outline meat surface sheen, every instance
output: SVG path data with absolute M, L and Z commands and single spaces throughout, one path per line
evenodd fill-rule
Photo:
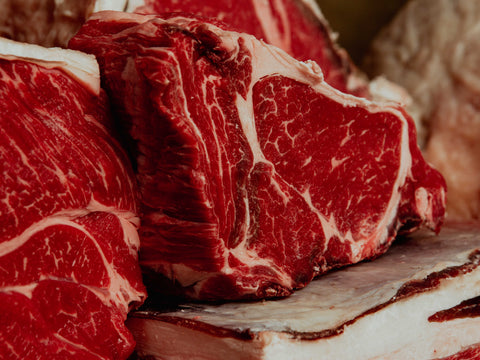
M 124 324 L 128 310 L 142 302 L 146 294 L 141 278 L 137 252 L 139 247 L 137 191 L 133 174 L 123 151 L 110 134 L 110 120 L 105 93 L 99 89 L 98 65 L 92 57 L 68 50 L 51 50 L 32 45 L 25 45 L 4 39 L 0 41 L 0 90 L 1 94 L 0 123 L 0 358 L 6 359 L 126 359 L 133 350 L 134 340 Z
M 141 263 L 144 268 L 173 280 L 185 295 L 200 299 L 235 299 L 285 296 L 327 270 L 375 257 L 385 252 L 399 230 L 411 231 L 424 224 L 437 232 L 440 228 L 444 214 L 445 186 L 442 176 L 425 163 L 416 144 L 415 129 L 411 120 L 400 107 L 372 102 L 339 92 L 324 82 L 320 68 L 313 62 L 299 62 L 277 48 L 267 45 L 250 35 L 223 30 L 207 22 L 183 16 L 163 20 L 158 17 L 111 12 L 101 12 L 94 15 L 71 41 L 70 47 L 97 55 L 105 87 L 132 140 L 137 176 L 142 192 Z
M 143 14 L 161 14 L 182 12 L 194 14 L 214 19 L 227 25 L 231 30 L 248 33 L 272 45 L 279 47 L 298 60 L 304 61 L 311 60 L 316 61 L 322 69 L 326 82 L 341 91 L 363 96 L 367 96 L 367 80 L 354 65 L 345 50 L 338 46 L 328 23 L 314 0 L 277 0 L 273 1 L 253 0 L 206 0 L 202 1 L 192 0 L 177 1 L 173 0 L 143 0 L 129 2 L 130 9 Z M 142 5 L 135 9 L 135 5 Z

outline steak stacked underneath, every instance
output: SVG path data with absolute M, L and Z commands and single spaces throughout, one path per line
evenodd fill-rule
M 3 39 L 0 43 L 0 194 L 0 353 L 2 359 L 126 359 L 133 350 L 134 340 L 124 324 L 128 310 L 142 302 L 145 296 L 137 259 L 138 241 L 137 195 L 133 176 L 124 153 L 110 135 L 106 98 L 99 85 L 98 65 L 92 57 L 68 50 L 48 49 L 33 45 L 26 45 Z
M 70 47 L 97 55 L 105 87 L 129 135 L 142 196 L 141 263 L 145 269 L 171 279 L 185 295 L 200 299 L 236 299 L 286 296 L 328 270 L 378 256 L 387 250 L 398 231 L 412 231 L 423 224 L 438 232 L 443 219 L 445 199 L 445 184 L 441 175 L 425 163 L 417 146 L 413 122 L 400 107 L 372 102 L 339 92 L 324 82 L 321 70 L 314 62 L 298 62 L 284 52 L 249 35 L 225 30 L 195 17 L 179 16 L 167 19 L 114 12 L 101 12 L 92 16 L 70 43 Z

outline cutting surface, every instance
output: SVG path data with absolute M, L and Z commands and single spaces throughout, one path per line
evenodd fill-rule
M 231 303 L 211 305 L 203 304 L 183 304 L 175 311 L 169 312 L 151 308 L 150 311 L 158 311 L 157 315 L 161 317 L 170 316 L 205 322 L 211 325 L 238 331 L 248 330 L 254 332 L 266 331 L 287 332 L 319 332 L 335 328 L 378 306 L 391 301 L 402 286 L 410 281 L 424 279 L 427 275 L 439 272 L 450 267 L 461 266 L 470 262 L 469 257 L 475 250 L 480 249 L 480 225 L 458 225 L 446 226 L 438 236 L 425 232 L 419 233 L 404 239 L 398 239 L 392 248 L 383 256 L 371 262 L 366 262 L 330 273 L 314 281 L 304 289 L 282 300 L 245 303 Z M 142 312 L 138 312 L 135 316 L 142 316 Z

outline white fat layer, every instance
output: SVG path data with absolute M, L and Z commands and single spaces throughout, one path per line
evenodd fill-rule
M 57 48 L 47 48 L 37 45 L 21 43 L 0 37 L 0 57 L 9 60 L 21 60 L 31 62 L 48 69 L 60 69 L 82 84 L 94 94 L 99 94 L 100 90 L 100 77 L 98 64 L 94 56 L 83 53 L 79 51 Z
M 5 293 L 15 292 L 18 293 L 22 294 L 27 297 L 27 298 L 32 299 L 33 290 L 34 291 L 38 284 L 39 283 L 30 283 L 32 284 L 22 285 L 17 285 L 1 287 L 0 292 Z
M 480 319 L 476 318 L 437 323 L 428 321 L 429 316 L 439 311 L 451 308 L 466 300 L 480 295 L 480 268 L 473 272 L 450 281 L 443 281 L 440 288 L 399 301 L 386 307 L 381 310 L 357 320 L 353 325 L 347 326 L 341 335 L 315 341 L 300 341 L 293 339 L 289 339 L 283 334 L 268 332 L 263 334 L 266 343 L 264 359 L 288 360 L 299 359 L 311 359 L 314 354 L 322 354 L 323 358 L 330 359 L 359 360 L 363 359 L 386 358 L 394 360 L 413 359 L 420 360 L 424 359 L 441 358 L 455 353 L 467 346 L 480 342 L 480 333 L 474 330 L 480 323 Z M 470 331 L 470 335 L 464 335 Z
M 256 14 L 256 17 L 259 21 L 266 39 L 264 40 L 272 45 L 276 46 L 285 50 L 291 49 L 291 36 L 290 23 L 287 12 L 282 1 L 280 0 L 274 0 L 273 2 L 259 1 L 252 0 L 252 4 Z M 271 6 L 275 7 L 277 16 L 273 14 Z M 278 22 L 279 18 L 280 20 L 283 31 L 280 30 Z
M 151 355 L 155 356 L 159 359 L 202 359 L 243 360 L 262 359 L 262 353 L 260 344 L 243 341 L 239 341 L 230 337 L 218 337 L 191 329 L 153 320 L 143 319 L 139 321 L 135 318 L 127 319 L 127 326 L 134 336 L 138 349 L 138 355 L 142 356 Z
M 180 325 L 172 325 L 162 320 L 162 316 L 196 320 L 218 329 L 251 333 L 253 337 L 244 348 L 245 359 L 260 345 L 262 354 L 254 358 L 267 360 L 280 359 L 298 360 L 315 359 L 427 359 L 444 357 L 457 352 L 463 348 L 480 342 L 480 333 L 474 330 L 480 326 L 480 318 L 476 317 L 440 322 L 429 322 L 428 318 L 436 312 L 452 308 L 463 301 L 480 295 L 480 266 L 469 272 L 460 272 L 456 277 L 442 279 L 437 287 L 402 299 L 386 305 L 407 282 L 414 280 L 421 280 L 432 274 L 454 266 L 469 264 L 469 254 L 480 247 L 480 238 L 477 226 L 467 229 L 462 227 L 446 228 L 438 237 L 429 233 L 418 234 L 407 241 L 394 245 L 388 253 L 374 262 L 362 263 L 327 275 L 313 282 L 306 288 L 283 300 L 251 303 L 231 303 L 219 305 L 185 305 L 178 311 L 147 319 L 131 314 L 129 326 L 138 341 L 138 349 L 143 355 L 151 354 L 152 347 L 165 336 L 174 336 L 186 330 Z M 303 340 L 291 336 L 291 331 L 306 332 L 319 332 L 333 329 L 354 319 L 357 320 L 345 327 L 343 332 L 335 336 L 313 340 Z M 184 358 L 188 358 L 209 341 L 219 347 L 225 345 L 224 338 L 213 335 L 190 348 L 185 344 Z M 163 359 L 174 359 L 175 349 L 166 343 L 167 350 L 158 347 L 158 356 Z M 202 332 L 198 331 L 190 336 L 177 336 L 176 348 L 183 348 L 183 341 L 188 342 Z M 214 360 L 223 358 L 212 351 L 205 357 Z M 232 347 L 230 356 L 239 356 L 237 348 Z
M 444 322 L 429 322 L 427 318 L 436 312 L 453 307 L 466 299 L 477 296 L 480 283 L 480 269 L 459 279 L 444 282 L 440 288 L 426 293 L 422 293 L 393 304 L 357 320 L 354 324 L 346 327 L 343 333 L 332 337 L 314 340 L 301 340 L 293 338 L 288 332 L 261 331 L 254 335 L 254 339 L 247 342 L 228 337 L 220 337 L 189 328 L 154 319 L 131 318 L 126 322 L 137 342 L 137 351 L 143 356 L 152 355 L 164 359 L 190 358 L 199 355 L 212 360 L 231 359 L 296 360 L 323 359 L 361 360 L 382 359 L 401 360 L 406 359 L 427 360 L 451 355 L 480 342 L 480 334 L 477 330 L 480 325 L 480 318 L 476 317 L 460 319 Z M 196 320 L 205 321 L 201 316 Z
M 128 5 L 134 1 L 124 0 L 96 0 L 95 3 L 93 12 L 94 11 L 95 12 L 108 10 L 117 11 L 125 11 Z
M 402 285 L 412 280 L 420 280 L 431 274 L 452 266 L 459 266 L 467 263 L 469 254 L 480 246 L 478 227 L 471 231 L 464 231 L 457 228 L 444 227 L 439 236 L 428 233 L 422 233 L 407 241 L 394 244 L 387 254 L 371 262 L 361 263 L 342 270 L 329 273 L 312 282 L 305 288 L 280 301 L 269 301 L 258 303 L 228 303 L 217 306 L 197 306 L 192 309 L 186 308 L 181 314 L 169 313 L 168 315 L 185 317 L 190 319 L 197 318 L 219 327 L 242 330 L 283 332 L 288 330 L 301 331 L 322 331 L 326 329 L 332 329 L 393 298 Z M 480 287 L 476 289 L 472 286 L 472 291 L 480 291 Z

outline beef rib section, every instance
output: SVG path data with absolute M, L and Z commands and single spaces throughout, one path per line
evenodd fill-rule
M 388 249 L 398 230 L 409 231 L 425 225 L 436 231 L 440 229 L 444 212 L 445 186 L 442 176 L 425 163 L 417 146 L 412 121 L 399 106 L 372 102 L 339 92 L 326 83 L 316 62 L 298 62 L 284 52 L 247 34 L 228 31 L 193 17 L 180 16 L 168 19 L 117 12 L 99 12 L 92 17 L 72 40 L 70 47 L 97 55 L 105 88 L 130 137 L 137 176 L 142 195 L 141 264 L 152 277 L 156 274 L 169 278 L 188 296 L 199 300 L 283 297 L 330 269 L 377 257 Z
M 146 295 L 138 262 L 138 199 L 134 176 L 125 154 L 110 134 L 111 126 L 105 93 L 100 90 L 98 65 L 93 57 L 70 50 L 48 49 L 1 39 L 0 44 L 0 91 L 1 95 L 0 118 L 0 353 L 3 359 L 127 359 L 134 347 L 133 338 L 124 324 L 128 310 L 143 302 Z

